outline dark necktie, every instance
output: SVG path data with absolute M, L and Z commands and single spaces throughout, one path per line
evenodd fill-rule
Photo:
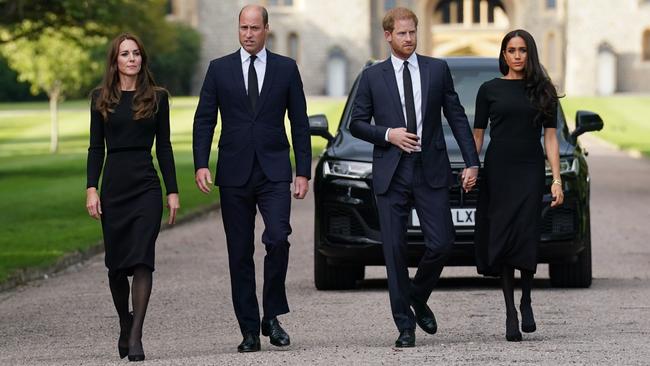
M 412 81 L 410 72 L 408 66 L 409 65 L 408 61 L 404 61 L 403 78 L 404 93 L 406 113 L 407 127 L 407 132 L 417 134 L 416 115 L 414 99 Z
M 250 60 L 248 72 L 248 94 L 251 105 L 253 110 L 255 110 L 257 101 L 259 96 L 257 74 L 255 70 L 254 63 L 257 58 L 258 57 L 254 55 L 250 55 Z

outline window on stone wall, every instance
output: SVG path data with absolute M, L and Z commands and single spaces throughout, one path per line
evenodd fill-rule
M 266 45 L 265 45 L 267 49 L 271 51 L 275 51 L 275 36 L 273 33 L 269 33 L 267 36 Z
M 642 47 L 642 57 L 643 61 L 650 61 L 650 29 L 646 29 L 643 34 Z
M 493 24 L 501 20 L 503 14 L 505 14 L 503 5 L 500 0 L 472 0 L 468 3 L 472 7 L 465 8 L 466 2 L 463 0 L 442 0 L 437 5 L 434 11 L 436 20 L 443 24 L 453 24 L 462 23 L 467 16 L 473 23 L 486 23 Z
M 294 1 L 292 0 L 266 0 L 266 5 L 269 6 L 273 7 L 274 6 L 285 6 L 289 7 L 294 5 Z
M 545 4 L 547 9 L 555 9 L 557 5 L 557 0 L 545 0 Z
M 384 0 L 384 11 L 387 11 L 396 7 L 397 5 L 397 1 L 395 0 Z
M 299 62 L 299 38 L 297 34 L 295 33 L 291 33 L 288 37 L 288 56 L 293 59 L 297 62 Z

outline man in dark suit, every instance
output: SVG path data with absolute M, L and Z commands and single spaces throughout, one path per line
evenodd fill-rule
M 233 303 L 243 340 L 238 347 L 239 352 L 260 351 L 260 317 L 256 291 L 254 261 L 254 227 L 256 208 L 260 210 L 265 226 L 262 240 L 266 249 L 264 268 L 262 334 L 270 337 L 271 344 L 278 346 L 290 345 L 290 338 L 277 321 L 277 316 L 289 312 L 285 289 L 285 280 L 288 264 L 290 224 L 290 185 L 292 177 L 288 140 L 285 132 L 284 117 L 287 111 L 291 124 L 291 131 L 296 167 L 296 177 L 294 183 L 294 198 L 303 199 L 307 192 L 311 169 L 311 147 L 305 97 L 298 68 L 294 60 L 270 52 L 264 48 L 268 27 L 268 12 L 262 6 L 245 6 L 239 14 L 239 40 L 242 48 L 231 54 L 211 61 L 202 88 L 194 120 L 193 143 L 196 184 L 202 192 L 208 193 L 212 182 L 208 165 L 210 150 L 219 109 L 222 123 L 216 174 L 216 185 L 220 187 L 221 208 L 228 250 Z
M 350 130 L 353 135 L 374 144 L 373 157 L 373 186 L 379 214 L 384 256 L 387 268 L 388 283 L 392 314 L 400 334 L 394 345 L 398 347 L 414 347 L 416 322 L 426 333 L 435 334 L 437 323 L 427 301 L 439 277 L 454 240 L 454 231 L 449 204 L 448 189 L 453 182 L 441 121 L 441 109 L 460 146 L 467 167 L 463 172 L 463 186 L 467 190 L 475 184 L 479 162 L 468 121 L 454 88 L 449 69 L 445 61 L 415 54 L 417 18 L 413 12 L 404 8 L 395 8 L 388 12 L 383 21 L 385 38 L 391 47 L 392 56 L 385 61 L 365 69 L 361 76 L 353 109 Z M 407 223 L 412 206 L 416 209 L 425 239 L 426 249 L 413 280 L 409 279 L 407 264 L 407 246 L 406 239 Z

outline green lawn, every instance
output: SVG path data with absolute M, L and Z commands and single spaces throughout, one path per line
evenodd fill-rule
M 631 149 L 638 150 L 646 156 L 650 156 L 650 96 L 624 96 L 602 97 L 579 97 L 563 98 L 561 102 L 568 120 L 573 124 L 577 110 L 587 110 L 598 113 L 604 121 L 604 130 L 594 133 L 599 137 L 607 140 L 625 149 Z
M 0 234 L 0 282 L 5 280 L 15 269 L 50 265 L 67 252 L 86 249 L 101 239 L 101 229 L 98 222 L 89 218 L 85 210 L 85 169 L 88 138 L 88 101 L 71 101 L 62 103 L 60 111 L 60 152 L 55 155 L 49 155 L 49 114 L 47 102 L 0 104 Z M 181 216 L 217 201 L 217 195 L 213 193 L 207 198 L 195 188 L 193 180 L 193 165 L 191 151 L 191 135 L 193 115 L 198 99 L 193 97 L 174 97 L 171 103 L 172 138 L 175 154 L 181 201 Z M 326 113 L 335 131 L 344 101 L 318 98 L 308 99 L 309 114 Z M 312 138 L 314 157 L 324 148 L 325 140 L 320 138 Z M 216 157 L 214 153 L 210 160 L 213 168 Z

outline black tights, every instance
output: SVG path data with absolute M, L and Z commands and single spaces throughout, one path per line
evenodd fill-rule
M 133 270 L 133 279 L 131 288 L 129 288 L 129 282 L 126 274 L 122 272 L 109 276 L 109 284 L 114 304 L 118 314 L 120 322 L 121 332 L 128 334 L 128 345 L 131 351 L 132 347 L 137 355 L 142 349 L 141 341 L 143 324 L 152 288 L 152 272 L 149 267 L 142 265 L 137 265 Z M 129 313 L 129 289 L 131 291 L 133 310 L 133 318 L 131 328 L 128 330 L 131 316 Z M 121 346 L 127 346 L 126 344 Z

